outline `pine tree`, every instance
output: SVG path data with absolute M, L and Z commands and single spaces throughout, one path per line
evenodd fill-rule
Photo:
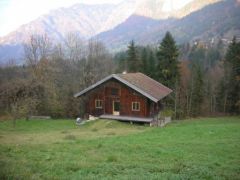
M 141 72 L 149 76 L 150 77 L 155 79 L 155 56 L 153 50 L 148 46 L 146 47 L 144 47 L 140 49 L 141 57 Z
M 151 50 L 149 54 L 148 63 L 148 68 L 147 69 L 148 73 L 147 73 L 151 78 L 156 79 L 156 72 L 155 61 L 155 57 L 153 51 Z
M 114 58 L 115 60 L 116 65 L 117 63 L 117 67 L 116 71 L 117 73 L 121 73 L 125 71 L 127 71 L 127 52 L 125 51 L 121 51 L 123 52 L 116 53 Z
M 191 102 L 191 113 L 193 116 L 197 116 L 200 115 L 201 111 L 201 106 L 203 102 L 204 96 L 204 83 L 203 79 L 204 79 L 203 75 L 203 71 L 199 63 L 193 62 L 191 70 L 192 72 L 192 85 L 191 89 L 192 93 Z
M 217 104 L 217 108 L 219 112 L 224 112 L 225 114 L 226 110 L 226 97 L 227 93 L 226 95 L 227 92 L 225 88 L 226 86 L 227 88 L 226 83 L 226 79 L 223 77 L 218 84 L 217 89 L 217 99 L 216 97 Z
M 131 72 L 137 72 L 141 70 L 141 63 L 139 57 L 138 59 L 137 49 L 133 40 L 132 40 L 129 45 L 128 48 L 127 52 L 128 56 L 127 58 L 128 66 L 128 71 Z
M 160 45 L 158 49 L 157 54 L 158 65 L 156 71 L 156 76 L 157 80 L 173 90 L 174 91 L 172 95 L 174 97 L 166 99 L 166 104 L 173 109 L 174 109 L 175 118 L 177 118 L 179 109 L 178 110 L 179 104 L 179 88 L 180 72 L 178 64 L 178 54 L 179 56 L 177 45 L 176 47 L 175 41 L 172 36 L 170 32 L 167 32 Z
M 204 61 L 206 57 L 206 49 L 202 46 L 198 45 L 194 45 L 191 49 L 191 50 L 188 57 L 189 59 L 190 60 L 195 61 L 199 63 L 203 63 L 203 59 Z
M 225 74 L 226 86 L 225 88 L 227 92 L 226 95 L 226 104 L 225 102 L 227 112 L 234 113 L 239 113 L 240 111 L 240 43 L 238 42 L 236 42 L 236 38 L 234 37 L 232 42 L 229 46 L 226 56 L 224 64 L 225 70 Z
M 170 33 L 171 32 L 167 32 L 160 45 L 158 49 L 157 55 L 158 65 L 156 71 L 156 73 L 158 81 L 171 88 L 175 89 L 176 83 L 178 80 L 180 76 L 178 64 L 178 54 L 179 56 L 177 45 L 176 47 L 175 41 Z
M 146 48 L 143 48 L 142 52 L 141 53 L 141 59 L 142 63 L 141 72 L 142 72 L 147 75 L 148 75 L 148 53 Z

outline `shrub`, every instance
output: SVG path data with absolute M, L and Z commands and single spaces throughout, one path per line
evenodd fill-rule
M 174 111 L 170 109 L 164 109 L 164 110 L 160 112 L 160 116 L 163 117 L 173 117 L 174 113 Z

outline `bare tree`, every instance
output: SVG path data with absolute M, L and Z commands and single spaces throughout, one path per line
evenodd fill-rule
M 79 61 L 83 58 L 84 58 L 86 54 L 85 51 L 84 43 L 77 33 L 70 33 L 66 36 L 65 45 L 65 52 L 66 58 L 70 60 L 71 61 L 75 61 L 73 62 Z
M 44 35 L 31 35 L 28 43 L 24 45 L 24 52 L 26 63 L 31 69 L 33 74 L 38 79 L 41 73 L 40 71 L 41 69 L 38 62 L 48 59 L 51 54 L 52 50 L 52 45 L 47 35 L 46 34 Z
M 84 82 L 86 86 L 90 86 L 88 85 L 92 84 L 98 80 L 110 74 L 115 71 L 115 68 L 113 62 L 112 57 L 108 51 L 106 49 L 104 45 L 100 42 L 92 40 L 90 40 L 88 44 L 87 56 L 85 64 L 84 73 L 84 77 L 85 81 Z

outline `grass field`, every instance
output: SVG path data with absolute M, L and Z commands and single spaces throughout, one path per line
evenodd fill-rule
M 0 122 L 0 179 L 240 179 L 240 117 L 227 117 L 225 118 L 209 118 L 193 120 L 179 121 L 174 122 L 163 128 L 155 128 L 112 121 L 101 120 L 90 122 L 79 127 L 76 126 L 73 120 L 48 120 L 18 121 L 15 129 L 9 121 Z

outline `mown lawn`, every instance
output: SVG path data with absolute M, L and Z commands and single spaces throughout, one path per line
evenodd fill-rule
M 18 121 L 15 129 L 9 121 L 0 122 L 0 179 L 240 179 L 240 117 L 227 117 L 225 118 L 213 118 L 181 121 L 177 121 L 162 128 L 153 128 L 145 126 L 127 124 L 114 121 L 100 120 L 77 127 L 73 120 L 48 120 Z

